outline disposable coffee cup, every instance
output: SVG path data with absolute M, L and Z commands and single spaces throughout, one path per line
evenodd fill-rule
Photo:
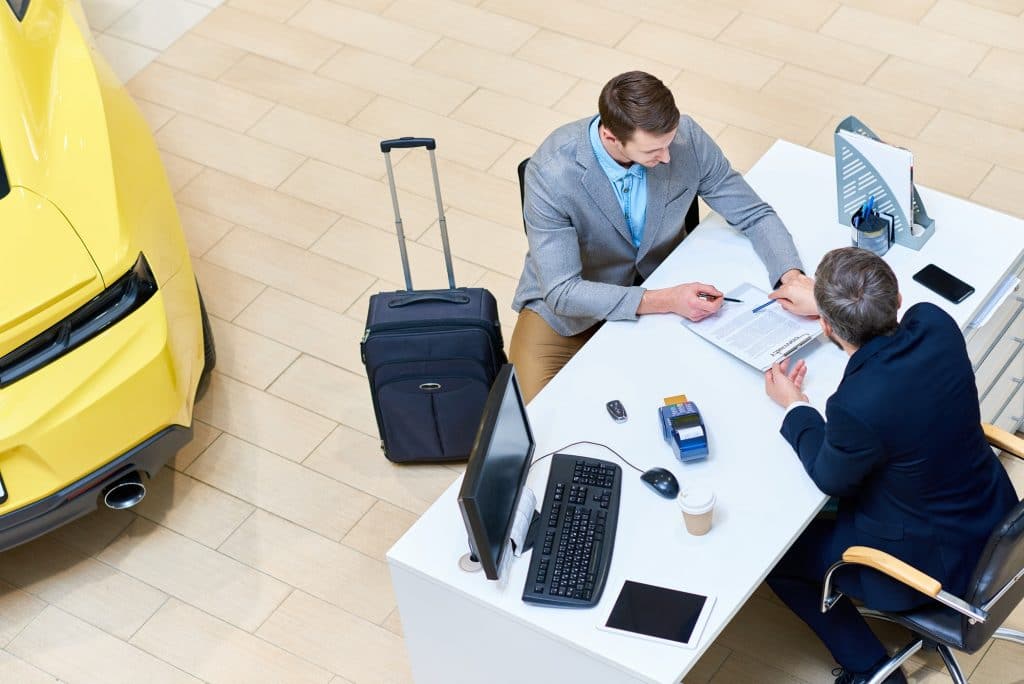
M 690 534 L 699 536 L 705 534 L 711 529 L 714 507 L 716 499 L 714 492 L 709 488 L 702 486 L 694 486 L 684 490 L 679 496 L 678 500 L 685 526 Z

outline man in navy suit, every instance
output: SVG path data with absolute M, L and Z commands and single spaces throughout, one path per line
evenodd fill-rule
M 766 373 L 766 391 L 772 399 L 787 409 L 780 432 L 796 451 L 809 476 L 823 492 L 840 500 L 835 520 L 815 519 L 768 576 L 768 585 L 821 638 L 843 670 L 835 683 L 865 682 L 888 654 L 846 596 L 827 613 L 820 613 L 822 577 L 848 546 L 862 545 L 888 552 L 941 582 L 945 590 L 962 597 L 990 532 L 1018 501 L 1009 478 L 986 441 L 981 428 L 978 395 L 963 336 L 951 317 L 932 303 L 913 305 L 897 323 L 901 299 L 895 274 L 880 257 L 852 246 L 827 253 L 818 267 L 812 295 L 817 307 L 801 305 L 799 293 L 778 292 L 788 310 L 819 315 L 826 336 L 850 356 L 842 381 L 826 404 L 826 418 L 808 404 L 801 387 L 807 370 L 803 362 L 776 365 Z M 871 569 L 849 565 L 836 576 L 843 593 L 861 599 L 870 608 L 887 611 L 906 610 L 930 602 L 929 598 Z M 906 682 L 898 669 L 885 682 Z

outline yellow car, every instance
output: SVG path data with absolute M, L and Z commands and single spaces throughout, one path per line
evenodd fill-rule
M 97 55 L 78 0 L 0 0 L 0 551 L 20 544 L 94 510 L 102 501 L 113 508 L 129 508 L 145 495 L 145 483 L 191 438 L 193 405 L 215 362 L 213 342 L 167 178 L 146 122 L 105 61 Z

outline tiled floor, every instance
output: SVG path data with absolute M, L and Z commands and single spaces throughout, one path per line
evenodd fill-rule
M 855 112 L 887 138 L 914 148 L 918 182 L 1024 217 L 1024 0 L 633 0 L 226 0 L 83 0 L 100 48 L 129 83 L 162 149 L 219 342 L 219 364 L 210 393 L 198 408 L 195 440 L 155 482 L 147 499 L 133 512 L 103 511 L 0 557 L 0 680 L 7 682 L 405 682 L 410 677 L 383 554 L 457 474 L 457 468 L 393 467 L 381 456 L 358 347 L 369 294 L 401 282 L 377 139 L 406 134 L 435 135 L 459 283 L 485 285 L 499 297 L 506 331 L 513 327 L 509 303 L 525 250 L 514 169 L 553 126 L 593 112 L 600 84 L 622 69 L 647 68 L 672 85 L 680 104 L 714 135 L 738 168 L 746 169 L 779 137 L 830 153 L 834 124 Z M 763 587 L 700 662 L 688 682 L 831 682 L 829 656 Z M 395 155 L 417 287 L 444 283 L 427 166 L 422 155 Z M 1024 682 L 1024 650 L 1000 643 L 962 660 L 975 683 Z M 914 659 L 913 681 L 946 681 L 937 658 Z M 1024 629 L 1024 608 L 1014 622 Z

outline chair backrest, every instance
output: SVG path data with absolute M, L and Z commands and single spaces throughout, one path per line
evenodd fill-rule
M 699 223 L 699 208 L 696 194 L 689 208 L 688 208 L 683 225 L 684 235 L 689 234 Z M 525 209 L 525 180 L 526 168 L 531 158 L 527 157 L 518 164 L 517 171 L 521 201 L 521 206 Z M 527 230 L 525 215 L 523 216 L 524 232 Z
M 999 526 L 992 533 L 981 555 L 967 594 L 964 598 L 973 605 L 980 607 L 992 599 L 1012 580 L 1024 570 L 1024 501 L 1015 506 Z M 1022 577 L 1005 592 L 989 610 L 989 617 L 984 624 L 970 625 L 967 618 L 963 618 L 964 643 L 972 653 L 984 644 L 1024 597 L 1024 577 Z

